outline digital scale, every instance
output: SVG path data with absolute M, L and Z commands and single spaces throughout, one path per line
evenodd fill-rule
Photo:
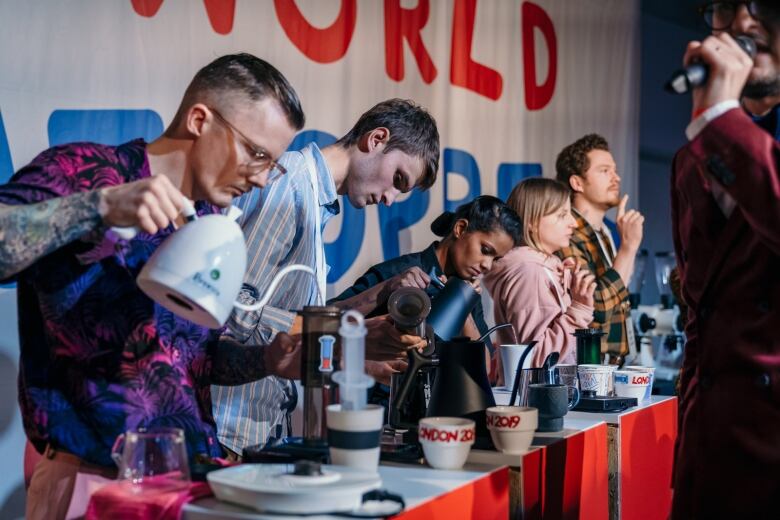
M 589 412 L 619 412 L 638 405 L 638 401 L 636 398 L 622 397 L 592 396 L 583 396 L 577 405 L 573 409 L 574 411 Z

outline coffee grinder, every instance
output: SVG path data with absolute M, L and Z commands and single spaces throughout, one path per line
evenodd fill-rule
M 335 306 L 306 306 L 299 313 L 303 318 L 303 325 L 301 367 L 301 383 L 303 387 L 303 437 L 289 437 L 276 444 L 262 447 L 251 447 L 244 449 L 244 459 L 248 462 L 265 462 L 288 463 L 303 459 L 326 463 L 328 459 L 327 432 L 325 410 L 329 404 L 335 403 L 335 386 L 331 379 L 333 372 L 338 369 L 341 351 L 339 330 L 342 310 Z
M 423 456 L 417 444 L 417 421 L 425 416 L 439 359 L 434 355 L 435 341 L 432 328 L 425 323 L 431 309 L 431 299 L 422 289 L 407 287 L 394 291 L 388 299 L 388 312 L 400 332 L 428 338 L 428 345 L 422 353 L 415 350 L 407 350 L 408 366 L 405 372 L 392 374 L 388 407 L 387 423 L 384 428 L 381 443 L 382 457 L 386 459 L 407 461 L 419 459 Z

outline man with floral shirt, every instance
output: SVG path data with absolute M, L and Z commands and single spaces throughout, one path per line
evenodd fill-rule
M 282 154 L 305 121 L 297 94 L 277 69 L 252 55 L 241 54 L 221 57 L 199 71 L 188 88 L 173 122 L 161 137 L 148 144 L 139 139 L 116 147 L 81 142 L 45 150 L 0 188 L 0 216 L 7 225 L 2 229 L 3 251 L 18 251 L 20 256 L 0 255 L 0 275 L 18 282 L 20 344 L 19 400 L 27 437 L 44 457 L 35 468 L 28 493 L 27 518 L 61 518 L 83 514 L 85 503 L 82 490 L 116 474 L 110 454 L 114 439 L 125 430 L 156 427 L 183 428 L 189 455 L 221 456 L 211 409 L 210 384 L 241 384 L 270 375 L 297 376 L 296 350 L 289 336 L 279 335 L 269 348 L 253 348 L 217 338 L 216 333 L 180 318 L 150 300 L 138 288 L 134 280 L 147 259 L 180 221 L 179 213 L 185 196 L 193 200 L 199 214 L 214 213 L 254 186 L 263 187 L 279 170 L 274 159 Z M 113 226 L 137 226 L 142 232 L 127 242 L 106 230 Z

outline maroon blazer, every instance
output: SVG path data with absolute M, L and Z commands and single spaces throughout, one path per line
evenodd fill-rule
M 696 138 L 678 152 L 673 164 L 672 191 L 672 214 L 675 245 L 685 301 L 690 305 L 686 347 L 681 380 L 680 425 L 675 466 L 673 518 L 780 518 L 780 144 L 737 108 L 712 121 Z M 729 218 L 725 216 L 712 195 L 711 187 L 716 181 L 737 203 Z

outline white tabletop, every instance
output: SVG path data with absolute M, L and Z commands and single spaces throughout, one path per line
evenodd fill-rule
M 382 479 L 382 489 L 401 495 L 405 501 L 408 510 L 484 477 L 489 473 L 497 469 L 494 465 L 469 464 L 460 470 L 437 470 L 421 466 L 392 466 L 380 465 L 379 474 Z M 182 513 L 183 520 L 240 519 L 244 520 L 305 518 L 310 520 L 336 518 L 326 515 L 299 517 L 261 514 L 246 508 L 219 501 L 212 497 L 198 500 L 184 506 Z

